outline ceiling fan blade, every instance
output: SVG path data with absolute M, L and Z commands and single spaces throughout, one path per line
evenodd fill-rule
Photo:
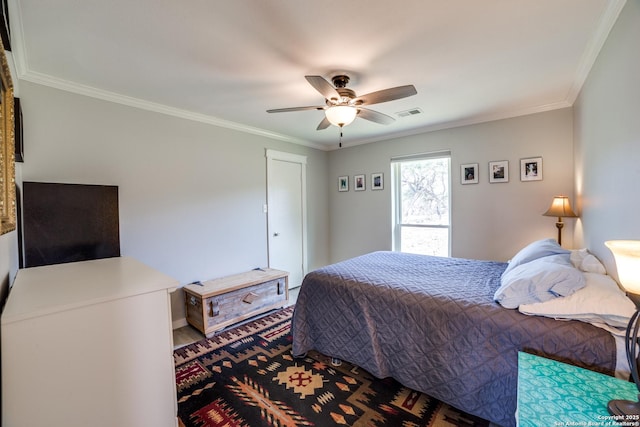
M 303 107 L 292 107 L 288 108 L 272 109 L 266 111 L 269 113 L 290 112 L 296 111 L 313 110 L 322 110 L 326 109 L 326 106 L 307 106 Z
M 328 128 L 331 124 L 329 121 L 325 116 L 324 119 L 321 121 L 316 129 L 317 130 L 322 130 Z
M 386 102 L 412 96 L 417 94 L 417 91 L 413 85 L 406 85 L 369 93 L 358 97 L 353 100 L 353 105 L 368 105 Z
M 326 99 L 333 99 L 337 102 L 341 97 L 337 90 L 335 89 L 333 85 L 321 76 L 305 76 L 306 80 Z
M 388 115 L 372 110 L 364 108 L 358 108 L 358 117 L 377 123 L 387 125 L 392 123 L 396 120 L 394 118 Z

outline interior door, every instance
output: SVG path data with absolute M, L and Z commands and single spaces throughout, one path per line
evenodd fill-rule
M 306 175 L 306 157 L 268 150 L 267 155 L 268 162 L 267 166 L 268 178 L 267 201 L 268 225 L 268 247 L 269 267 L 289 272 L 289 287 L 295 287 L 300 285 L 306 271 Z

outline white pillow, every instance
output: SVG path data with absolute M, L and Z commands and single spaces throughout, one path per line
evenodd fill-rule
M 494 294 L 494 300 L 506 308 L 517 308 L 522 304 L 529 304 L 546 301 L 562 296 L 568 296 L 585 285 L 583 274 L 571 265 L 566 255 L 550 255 L 517 266 L 504 274 L 501 279 L 501 285 Z
M 527 263 L 540 258 L 553 255 L 564 254 L 569 255 L 570 251 L 563 248 L 553 239 L 543 239 L 531 243 L 519 251 L 509 262 L 509 264 L 503 274 L 503 276 L 513 269 L 520 265 Z
M 594 273 L 601 274 L 606 274 L 606 270 L 603 264 L 593 255 L 589 253 L 587 249 L 580 249 L 571 251 L 570 259 L 573 265 L 577 268 L 584 272 Z
M 594 324 L 602 323 L 619 328 L 626 328 L 630 318 L 636 310 L 635 305 L 619 287 L 611 276 L 594 273 L 583 273 L 585 280 L 585 287 L 568 296 L 538 303 L 520 305 L 519 311 L 525 314 L 542 316 L 565 320 L 577 320 Z

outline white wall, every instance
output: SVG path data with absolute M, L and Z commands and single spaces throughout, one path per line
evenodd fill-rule
M 452 154 L 451 186 L 452 206 L 452 256 L 478 259 L 507 260 L 526 244 L 536 239 L 557 237 L 555 218 L 541 216 L 549 206 L 554 195 L 561 194 L 568 195 L 573 201 L 573 168 L 572 113 L 570 108 L 549 112 L 439 131 L 372 144 L 351 147 L 331 152 L 330 163 L 331 255 L 332 262 L 376 250 L 389 250 L 391 246 L 391 200 L 390 159 L 395 156 L 444 150 L 450 150 Z M 543 181 L 520 182 L 520 158 L 543 157 Z M 337 192 L 338 176 L 349 175 L 353 187 L 353 177 L 357 174 L 367 174 L 367 192 Z M 508 183 L 488 183 L 488 162 L 509 160 L 510 179 Z M 479 184 L 460 185 L 460 164 L 479 163 Z M 370 173 L 384 172 L 384 191 L 370 191 Z M 574 219 L 566 219 L 568 225 L 563 232 L 563 245 L 571 248 Z
M 13 281 L 17 272 L 19 265 L 18 240 L 17 230 L 0 236 L 0 310 L 2 309 L 9 291 L 10 285 Z M 18 185 L 21 181 L 21 163 L 16 163 L 16 174 L 15 178 Z
M 266 215 L 262 212 L 266 199 L 266 147 L 307 156 L 309 208 L 309 269 L 326 264 L 328 260 L 327 218 L 327 153 L 317 150 L 78 95 L 26 82 L 21 82 L 21 96 L 24 120 L 25 160 L 23 167 L 23 181 L 33 181 L 119 185 L 121 253 L 125 256 L 131 256 L 179 280 L 182 284 L 232 274 L 267 265 Z M 184 318 L 181 297 L 174 299 L 174 319 Z
M 9 285 L 13 282 L 18 265 L 18 253 L 17 232 L 14 231 L 0 236 L 0 310 L 1 310 L 9 290 Z
M 600 257 L 611 272 L 615 272 L 612 255 L 603 244 L 608 239 L 640 239 L 640 50 L 637 45 L 640 38 L 640 1 L 632 0 L 627 2 L 599 55 L 591 71 L 578 100 L 574 106 L 576 146 L 576 191 L 582 215 L 575 241 L 587 247 Z

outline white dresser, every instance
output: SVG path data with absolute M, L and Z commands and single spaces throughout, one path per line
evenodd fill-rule
M 2 427 L 17 427 L 88 426 L 95 427 L 174 427 L 178 424 L 174 367 L 170 294 L 178 285 L 177 281 L 131 258 L 120 257 L 23 269 L 18 273 L 1 317 L 2 365 Z

